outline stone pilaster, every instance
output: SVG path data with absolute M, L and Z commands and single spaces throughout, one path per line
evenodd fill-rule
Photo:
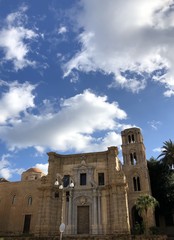
M 93 204 L 92 210 L 93 208 L 92 215 L 92 222 L 93 220 L 92 225 L 92 234 L 96 234 L 98 233 L 98 229 L 97 216 L 97 194 L 96 189 L 93 189 L 93 202 L 92 206 Z

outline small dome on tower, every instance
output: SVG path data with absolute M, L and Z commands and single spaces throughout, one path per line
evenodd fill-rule
M 36 168 L 32 167 L 34 168 L 29 168 L 29 169 L 22 173 L 21 180 L 24 181 L 30 181 L 39 179 L 43 176 L 45 176 L 45 174 L 38 168 Z
M 30 168 L 25 172 L 33 172 L 38 173 L 42 173 L 42 171 L 38 168 Z

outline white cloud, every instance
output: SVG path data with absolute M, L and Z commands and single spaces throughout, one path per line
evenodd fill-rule
M 10 179 L 14 173 L 16 173 L 20 175 L 21 175 L 21 173 L 25 170 L 23 169 L 16 169 L 12 168 L 10 161 L 7 159 L 11 157 L 11 155 L 7 154 L 3 154 L 5 155 L 2 155 L 0 162 L 0 177 L 7 179 Z
M 109 1 L 105 0 L 81 0 L 83 11 L 76 15 L 79 29 L 83 30 L 79 36 L 79 41 L 81 45 L 81 50 L 71 59 L 64 65 L 64 77 L 68 76 L 75 69 L 86 72 L 93 71 L 101 71 L 106 74 L 114 74 L 115 81 L 111 86 L 118 85 L 134 92 L 138 92 L 146 87 L 146 81 L 150 78 L 155 81 L 163 84 L 166 90 L 163 95 L 170 97 L 174 94 L 174 59 L 173 54 L 174 48 L 173 43 L 174 31 L 173 33 L 174 21 L 174 17 L 173 0 L 155 0 L 151 1 L 143 0 L 131 0 L 133 1 L 113 0 Z
M 38 153 L 42 155 L 44 152 L 45 154 L 45 149 L 41 146 L 35 146 L 35 150 L 36 149 Z
M 98 147 L 96 143 L 94 146 L 93 151 L 96 151 L 97 148 L 99 152 L 100 151 L 104 149 L 106 149 L 111 146 L 120 146 L 121 144 L 121 138 L 120 134 L 117 133 L 113 131 L 109 132 L 104 137 L 104 139 L 103 137 L 101 144 L 99 141 Z
M 153 152 L 157 152 L 158 153 L 162 152 L 162 148 L 158 147 L 158 148 L 153 149 Z
M 4 154 L 1 159 L 0 162 L 0 169 L 4 169 L 3 168 L 10 165 L 9 161 L 6 159 L 11 156 L 8 154 Z
M 27 9 L 28 8 L 24 7 L 17 12 L 12 13 L 8 15 L 5 21 L 3 28 L 1 28 L 0 33 L 0 48 L 2 48 L 4 52 L 4 57 L 3 61 L 12 61 L 14 65 L 15 70 L 18 70 L 30 65 L 30 66 L 34 66 L 35 62 L 28 59 L 27 56 L 30 50 L 29 43 L 30 41 L 38 36 L 33 30 L 25 28 L 25 22 L 27 18 L 28 17 L 24 14 Z
M 60 151 L 73 150 L 78 152 L 83 151 L 97 151 L 106 149 L 107 146 L 120 144 L 120 136 L 114 132 L 121 129 L 122 126 L 120 121 L 126 119 L 127 115 L 126 112 L 119 107 L 117 102 L 109 103 L 106 96 L 99 96 L 87 90 L 82 93 L 68 99 L 61 99 L 61 103 L 59 107 L 60 110 L 55 112 L 55 107 L 54 111 L 47 113 L 46 110 L 38 115 L 30 114 L 26 114 L 21 121 L 15 121 L 9 126 L 0 127 L 0 138 L 7 143 L 10 149 L 20 148 L 35 147 L 38 151 L 43 151 L 48 148 L 53 150 Z M 100 131 L 110 132 L 102 138 L 98 137 L 97 134 Z M 44 103 L 51 109 L 48 101 L 44 100 Z
M 9 169 L 5 167 L 5 168 L 0 169 L 0 175 L 1 177 L 6 179 L 6 180 L 10 178 L 12 175 L 11 171 L 9 170 L 11 169 Z
M 48 172 L 48 163 L 44 164 L 40 163 L 38 163 L 33 167 L 35 168 L 39 168 L 43 173 L 47 174 Z
M 0 81 L 0 88 L 5 87 L 8 89 L 5 93 L 4 92 L 0 98 L 0 113 L 1 111 L 0 118 L 0 124 L 4 124 L 9 120 L 13 121 L 18 119 L 19 116 L 21 112 L 25 112 L 28 108 L 32 107 L 33 109 L 34 105 L 34 96 L 32 93 L 33 89 L 34 91 L 35 86 L 30 84 L 27 82 L 20 84 L 17 82 L 7 83 L 3 81 Z
M 154 130 L 158 130 L 159 126 L 161 126 L 161 122 L 160 121 L 152 120 L 153 121 L 149 121 L 148 123 Z
M 60 28 L 59 26 L 58 33 L 59 34 L 63 34 L 67 32 L 67 30 L 66 26 L 61 26 Z

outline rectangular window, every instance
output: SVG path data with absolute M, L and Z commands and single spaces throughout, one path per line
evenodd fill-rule
M 104 177 L 104 173 L 98 173 L 98 184 L 99 186 L 104 185 L 105 185 Z
M 68 175 L 64 175 L 63 180 L 63 187 L 67 187 L 70 183 L 70 176 Z
M 86 173 L 81 173 L 80 176 L 80 185 L 86 185 Z
M 55 198 L 59 198 L 59 192 L 55 192 L 54 196 Z

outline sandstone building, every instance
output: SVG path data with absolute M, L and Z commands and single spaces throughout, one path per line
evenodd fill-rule
M 122 131 L 122 146 L 123 164 L 118 158 L 118 150 L 116 146 L 108 147 L 108 151 L 79 154 L 63 155 L 52 152 L 48 152 L 49 160 L 48 174 L 45 176 L 42 172 L 35 168 L 31 168 L 22 174 L 21 182 L 8 182 L 1 179 L 0 186 L 0 236 L 9 235 L 32 234 L 36 236 L 55 236 L 59 234 L 59 227 L 61 223 L 65 223 L 65 229 L 64 234 L 72 235 L 73 234 L 128 234 L 138 218 L 135 208 L 135 202 L 138 196 L 142 194 L 150 194 L 150 186 L 143 138 L 139 128 L 132 128 Z M 154 225 L 153 216 L 149 216 L 149 224 Z

